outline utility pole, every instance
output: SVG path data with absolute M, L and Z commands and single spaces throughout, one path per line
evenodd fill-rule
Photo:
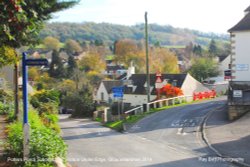
M 13 75 L 14 79 L 14 101 L 15 105 L 14 103 L 15 109 L 15 119 L 19 118 L 18 117 L 19 109 L 19 100 L 18 89 L 19 91 L 18 84 L 18 80 L 19 74 L 18 67 L 18 63 L 15 63 L 14 68 L 14 77 Z M 17 53 L 16 52 L 16 57 L 18 57 Z
M 150 102 L 150 80 L 149 67 L 148 52 L 148 23 L 147 16 L 147 12 L 145 12 L 145 38 L 146 54 L 146 67 L 147 83 L 147 101 Z

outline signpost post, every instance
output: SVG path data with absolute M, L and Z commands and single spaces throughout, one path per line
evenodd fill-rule
M 120 121 L 121 117 L 121 111 L 120 111 L 122 107 L 120 107 L 120 102 L 119 104 L 121 98 L 121 103 L 122 101 L 123 95 L 124 87 L 113 87 L 112 90 L 114 99 L 115 98 L 117 98 L 118 102 L 117 100 L 118 106 L 118 116 Z
M 28 79 L 28 66 L 39 66 L 48 65 L 48 63 L 47 59 L 26 59 L 26 53 L 23 53 L 22 56 L 22 71 L 23 75 L 22 77 L 23 101 L 23 133 L 24 135 L 23 148 L 24 146 L 23 155 L 24 160 L 27 160 L 29 157 L 29 140 L 30 136 L 29 133 L 30 127 L 28 121 L 28 91 L 27 87 Z

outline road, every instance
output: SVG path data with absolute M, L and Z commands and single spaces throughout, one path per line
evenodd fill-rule
M 156 113 L 145 118 L 132 127 L 130 131 L 126 133 L 120 133 L 101 126 L 99 123 L 84 119 L 70 119 L 65 115 L 60 115 L 60 125 L 62 129 L 62 134 L 64 139 L 68 145 L 68 161 L 74 167 L 132 167 L 136 166 L 151 167 L 181 167 L 185 166 L 200 167 L 227 167 L 232 166 L 231 164 L 218 160 L 213 152 L 208 149 L 201 139 L 199 126 L 206 115 L 210 111 L 221 108 L 225 103 L 225 98 L 220 98 L 212 100 L 190 105 L 170 109 Z

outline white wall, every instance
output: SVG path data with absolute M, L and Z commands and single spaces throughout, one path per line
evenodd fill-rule
M 229 69 L 230 59 L 230 55 L 226 57 L 219 65 L 219 71 L 221 72 L 221 76 L 224 76 L 224 71 Z
M 209 89 L 207 88 L 202 84 L 195 79 L 189 74 L 187 74 L 186 78 L 181 88 L 183 92 L 184 95 L 193 95 L 194 92 L 198 92 L 209 91 Z
M 235 76 L 235 80 L 234 78 L 233 81 L 250 81 L 250 73 L 249 69 L 250 63 L 250 31 L 245 31 L 247 32 L 235 32 L 235 37 L 231 39 L 236 43 L 231 45 L 236 47 L 233 49 L 235 52 L 235 58 L 234 56 L 232 57 L 236 60 L 231 63 L 236 65 L 239 64 L 243 64 L 248 65 L 248 69 L 246 70 L 242 70 L 242 71 L 233 66 L 232 69 L 235 70 L 235 73 L 233 73 L 233 76 Z
M 132 106 L 142 105 L 147 103 L 147 95 L 142 95 L 128 94 L 124 94 L 123 101 L 125 103 L 131 103 L 131 107 Z M 154 100 L 156 97 L 155 95 L 151 95 L 150 98 L 150 100 Z
M 109 102 L 109 96 L 110 96 L 106 90 L 103 83 L 101 83 L 97 91 L 96 98 L 96 100 L 101 101 L 102 101 L 101 95 L 103 92 L 104 96 L 104 100 L 105 102 Z

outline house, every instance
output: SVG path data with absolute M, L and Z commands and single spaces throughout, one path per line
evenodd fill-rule
M 228 111 L 230 120 L 234 119 L 240 116 L 246 112 L 250 109 L 250 73 L 249 69 L 250 59 L 249 57 L 250 49 L 249 45 L 250 41 L 250 6 L 244 11 L 245 15 L 242 20 L 241 20 L 234 26 L 227 31 L 230 33 L 231 41 L 231 51 L 230 66 L 231 74 L 230 78 L 231 80 L 229 84 L 228 106 L 229 110 Z
M 96 101 L 101 102 L 110 103 L 112 99 L 112 88 L 115 87 L 121 86 L 123 85 L 123 81 L 115 80 L 105 80 L 107 81 L 102 81 L 101 84 L 100 84 L 96 94 L 95 99 Z
M 123 101 L 124 103 L 128 103 L 132 106 L 136 106 L 141 105 L 147 103 L 147 90 L 146 92 L 147 87 L 146 74 L 132 74 L 127 80 L 119 81 L 103 81 L 100 85 L 97 92 L 96 100 L 108 103 L 108 102 L 112 101 L 113 97 L 112 90 L 113 87 L 123 86 L 124 88 L 124 92 Z M 162 79 L 164 84 L 170 83 L 171 84 L 182 89 L 184 95 L 191 95 L 195 92 L 208 91 L 209 89 L 204 86 L 199 82 L 193 78 L 190 74 L 162 74 Z M 150 74 L 150 99 L 152 100 L 156 99 L 156 90 L 155 86 L 156 76 L 155 74 Z
M 228 85 L 229 83 L 228 78 L 229 77 L 225 76 L 225 72 L 229 70 L 230 58 L 232 56 L 228 55 L 230 56 L 222 56 L 218 57 L 219 63 L 219 69 L 220 75 L 216 77 L 214 77 L 208 78 L 203 81 L 203 85 L 209 88 L 210 89 L 214 89 L 217 93 L 221 94 L 225 94 L 228 90 Z

